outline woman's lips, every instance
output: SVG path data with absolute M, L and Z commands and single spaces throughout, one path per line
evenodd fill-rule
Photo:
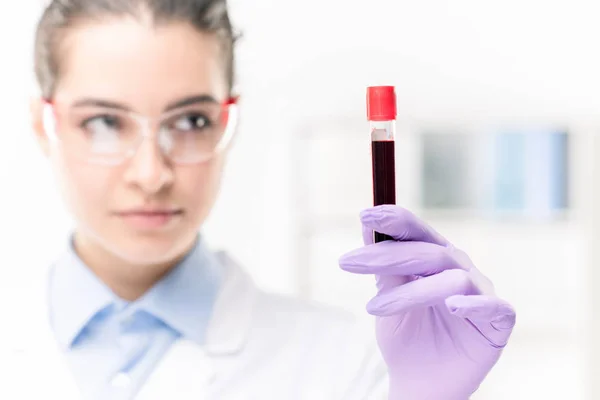
M 182 214 L 182 210 L 168 210 L 164 211 L 160 210 L 154 211 L 148 211 L 140 210 L 138 211 L 129 211 L 116 213 L 126 224 L 127 224 L 138 230 L 151 230 L 163 228 Z

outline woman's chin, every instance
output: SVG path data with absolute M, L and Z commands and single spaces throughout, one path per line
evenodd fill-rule
M 191 232 L 184 235 L 167 234 L 167 233 L 153 235 L 139 234 L 129 234 L 126 232 L 121 232 L 107 235 L 103 235 L 105 239 L 100 239 L 101 245 L 118 259 L 130 265 L 144 265 L 151 266 L 168 263 L 172 262 L 184 256 L 193 246 L 197 237 L 197 232 Z
M 182 257 L 190 250 L 191 245 L 189 242 L 185 243 L 178 241 L 169 242 L 169 241 L 164 242 L 153 240 L 147 241 L 143 240 L 132 243 L 123 243 L 115 246 L 114 253 L 129 264 L 136 265 L 153 265 L 167 263 Z

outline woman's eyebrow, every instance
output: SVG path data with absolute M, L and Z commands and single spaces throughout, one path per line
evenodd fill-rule
M 218 103 L 216 99 L 212 95 L 202 94 L 200 95 L 196 95 L 179 100 L 170 104 L 166 107 L 164 111 L 167 112 L 179 108 L 200 103 Z
M 107 108 L 115 109 L 125 111 L 131 111 L 130 107 L 121 103 L 109 100 L 98 98 L 83 98 L 76 101 L 72 104 L 72 107 L 90 107 L 88 106 Z M 200 95 L 195 95 L 181 99 L 169 104 L 163 112 L 167 112 L 179 108 L 200 103 L 219 103 L 213 96 L 205 94 Z
M 82 107 L 90 107 L 88 106 L 107 108 L 116 109 L 126 111 L 130 111 L 129 107 L 120 103 L 108 100 L 96 98 L 83 98 L 73 102 L 72 106 L 73 108 Z

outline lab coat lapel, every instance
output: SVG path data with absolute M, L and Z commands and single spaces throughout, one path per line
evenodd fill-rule
M 140 391 L 135 400 L 155 400 L 170 399 L 176 392 L 179 399 L 206 399 L 208 387 L 214 375 L 211 363 L 203 348 L 190 341 L 181 339 L 175 343 L 160 362 Z
M 215 304 L 212 319 L 208 326 L 206 342 L 207 353 L 214 356 L 232 354 L 241 351 L 248 338 L 254 317 L 259 290 L 249 275 L 234 261 L 226 253 L 217 253 L 225 271 L 225 279 Z
M 179 393 L 181 399 L 198 399 L 205 398 L 209 392 L 211 383 L 218 379 L 220 374 L 227 371 L 226 365 L 231 364 L 219 362 L 226 356 L 234 355 L 243 349 L 248 337 L 253 317 L 258 290 L 254 283 L 244 271 L 223 253 L 219 253 L 224 271 L 224 280 L 216 300 L 212 317 L 207 330 L 206 345 L 202 346 L 185 339 L 178 340 L 167 353 L 156 368 L 136 398 L 136 400 L 149 400 L 170 398 L 175 393 Z

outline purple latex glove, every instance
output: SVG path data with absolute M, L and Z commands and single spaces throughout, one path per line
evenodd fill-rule
M 491 282 L 478 271 L 465 253 L 459 250 L 410 212 L 397 206 L 378 206 L 361 213 L 365 246 L 341 257 L 340 268 L 353 273 L 376 275 L 378 293 L 367 305 L 368 312 L 377 316 L 376 331 L 379 346 L 389 371 L 390 399 L 415 400 L 466 400 L 474 393 L 499 358 L 510 336 L 515 323 L 515 312 L 508 303 L 495 296 Z M 373 231 L 390 235 L 396 240 L 373 244 Z

